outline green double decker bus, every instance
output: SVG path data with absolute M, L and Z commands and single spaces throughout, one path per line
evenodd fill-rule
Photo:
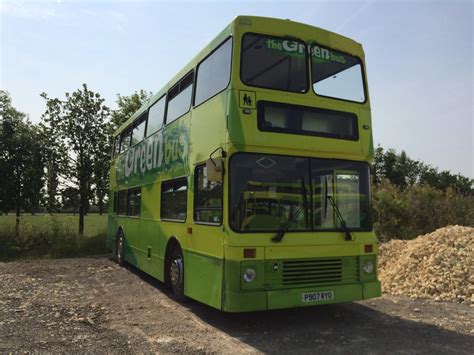
M 360 44 L 346 37 L 315 27 L 291 21 L 260 17 L 239 16 L 166 85 L 116 131 L 110 175 L 110 198 L 107 244 L 119 263 L 128 263 L 168 284 L 178 300 L 193 299 L 224 311 L 236 312 L 298 307 L 360 300 L 380 296 L 381 288 L 376 273 L 377 244 L 372 225 L 369 163 L 373 155 L 371 115 L 364 65 L 364 53 Z

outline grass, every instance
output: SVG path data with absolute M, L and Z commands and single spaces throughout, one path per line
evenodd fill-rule
M 79 219 L 79 215 L 65 214 L 48 215 L 50 214 L 33 215 L 25 214 L 20 217 L 20 231 L 26 231 L 31 230 L 40 233 L 46 233 L 51 230 L 53 224 L 58 224 L 59 229 L 73 233 L 78 233 Z M 107 223 L 107 214 L 100 215 L 98 214 L 89 214 L 85 216 L 84 236 L 94 236 L 102 233 L 106 233 Z M 0 232 L 6 229 L 14 229 L 15 227 L 16 216 L 12 214 L 0 216 Z
M 78 227 L 79 219 L 78 215 L 67 214 L 45 215 L 25 215 L 20 218 L 19 234 L 15 233 L 15 215 L 0 216 L 0 260 L 9 260 L 21 258 L 28 258 L 47 257 L 54 258 L 82 256 L 107 253 L 105 246 L 107 222 L 107 215 L 90 214 L 85 217 L 85 228 L 83 237 L 78 237 Z

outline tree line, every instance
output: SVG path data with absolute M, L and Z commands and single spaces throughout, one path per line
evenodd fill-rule
M 0 90 L 0 213 L 6 214 L 13 211 L 17 214 L 17 226 L 20 221 L 19 217 L 22 212 L 34 214 L 42 208 L 50 214 L 70 210 L 79 214 L 79 235 L 84 233 L 84 217 L 93 205 L 101 215 L 105 211 L 108 189 L 108 175 L 113 132 L 124 122 L 152 95 L 142 90 L 127 96 L 117 95 L 117 110 L 111 110 L 99 93 L 92 91 L 84 83 L 82 87 L 71 93 L 66 93 L 64 98 L 51 98 L 44 92 L 40 95 L 45 101 L 45 110 L 38 124 L 32 123 L 27 115 L 17 110 L 12 104 L 12 100 L 8 92 Z
M 0 213 L 6 214 L 13 212 L 17 215 L 17 225 L 22 212 L 33 214 L 41 210 L 51 213 L 70 211 L 79 213 L 79 234 L 82 235 L 84 230 L 84 216 L 93 207 L 101 214 L 106 210 L 110 156 L 113 144 L 112 133 L 133 114 L 152 94 L 141 89 L 128 96 L 117 95 L 117 109 L 110 109 L 100 94 L 89 89 L 85 83 L 82 87 L 71 93 L 65 93 L 64 98 L 50 98 L 47 93 L 40 94 L 45 103 L 45 110 L 37 124 L 32 123 L 27 115 L 17 110 L 12 104 L 12 100 L 8 92 L 0 91 Z M 418 188 L 432 189 L 443 196 L 448 195 L 470 198 L 468 206 L 472 211 L 473 180 L 458 174 L 443 171 L 417 160 L 410 159 L 404 151 L 398 153 L 392 149 L 385 150 L 380 146 L 376 148 L 372 168 L 374 195 L 375 222 L 385 226 L 389 206 L 388 202 L 378 197 L 387 193 L 387 186 L 391 189 L 393 202 L 393 192 L 404 196 Z M 401 222 L 392 226 L 389 232 L 380 230 L 388 235 L 400 228 Z
M 392 149 L 385 150 L 379 146 L 375 152 L 372 168 L 373 187 L 372 202 L 374 229 L 379 240 L 386 241 L 392 239 L 411 239 L 449 225 L 461 225 L 472 226 L 474 222 L 474 201 L 473 180 L 459 174 L 453 174 L 448 171 L 441 171 L 423 162 L 409 158 L 405 152 L 398 153 Z
M 448 170 L 441 171 L 437 168 L 418 160 L 413 160 L 403 151 L 399 154 L 393 149 L 384 150 L 381 146 L 378 146 L 375 151 L 372 167 L 373 182 L 377 185 L 381 184 L 384 180 L 388 180 L 390 183 L 403 190 L 415 185 L 430 186 L 439 190 L 446 191 L 449 189 L 454 189 L 459 194 L 463 196 L 468 196 L 473 195 L 473 180 L 459 174 L 453 174 Z

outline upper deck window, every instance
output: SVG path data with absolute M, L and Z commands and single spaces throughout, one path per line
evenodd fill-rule
M 148 124 L 146 132 L 147 137 L 151 135 L 160 129 L 161 129 L 163 123 L 165 110 L 165 101 L 166 97 L 164 96 L 161 98 L 150 107 L 148 114 Z
M 122 153 L 128 149 L 130 145 L 131 137 L 132 129 L 131 131 L 131 126 L 128 127 L 122 131 L 121 135 L 120 148 L 120 153 Z
M 305 43 L 299 40 L 253 34 L 244 34 L 242 42 L 241 77 L 242 83 L 252 86 L 279 90 L 302 93 L 307 91 L 308 84 L 307 55 L 306 47 Z
M 144 137 L 146 122 L 146 113 L 140 116 L 134 123 L 132 133 L 131 147 L 132 146 L 140 142 Z
M 365 94 L 361 60 L 357 57 L 334 50 L 322 47 L 315 44 L 310 46 L 312 79 L 313 89 L 317 95 L 357 102 L 365 102 Z
M 177 84 L 172 88 L 170 90 L 168 94 L 168 104 L 167 109 L 166 124 L 169 124 L 189 111 L 191 105 L 192 91 L 192 87 L 194 80 L 194 72 L 190 72 Z
M 114 140 L 114 144 L 113 157 L 116 157 L 120 152 L 120 135 L 117 135 Z
M 228 85 L 230 77 L 231 65 L 232 39 L 229 38 L 221 45 L 198 66 L 197 73 L 195 99 L 195 105 L 198 105 L 225 89 Z

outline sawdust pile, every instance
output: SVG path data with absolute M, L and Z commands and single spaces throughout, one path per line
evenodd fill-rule
M 441 228 L 433 232 L 408 241 L 394 240 L 379 246 L 378 275 L 382 283 L 383 292 L 395 295 L 404 295 L 416 298 L 431 298 L 437 301 L 455 301 L 474 305 L 474 228 L 455 225 Z

